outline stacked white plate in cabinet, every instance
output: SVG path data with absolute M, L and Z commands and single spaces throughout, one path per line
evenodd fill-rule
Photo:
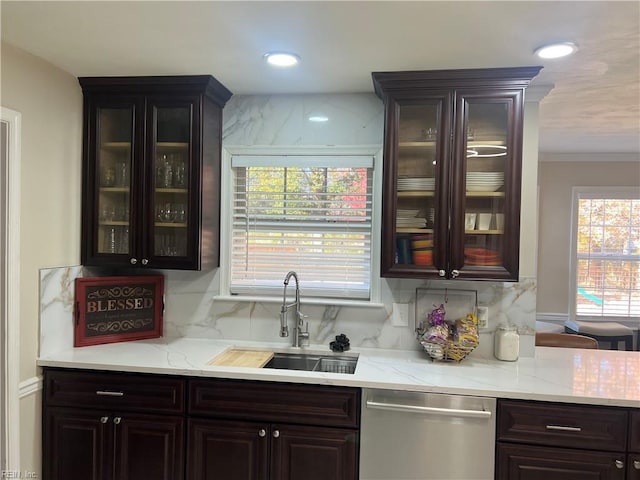
M 466 185 L 467 191 L 471 191 L 482 192 L 480 191 L 489 192 L 496 191 L 504 185 L 504 172 L 467 172 Z
M 420 211 L 416 209 L 397 209 L 396 216 L 396 227 L 415 228 L 426 228 L 426 218 L 422 217 L 416 217 Z
M 430 191 L 435 189 L 435 178 L 431 177 L 402 177 L 397 179 L 397 191 Z

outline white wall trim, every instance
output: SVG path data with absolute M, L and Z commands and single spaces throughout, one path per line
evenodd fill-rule
M 4 358 L 2 358 L 2 375 L 6 382 L 4 389 L 6 396 L 6 403 L 3 398 L 3 413 L 6 423 L 6 427 L 3 433 L 3 440 L 8 471 L 18 470 L 20 461 L 19 410 L 19 373 L 20 357 L 19 353 L 20 287 L 20 211 L 21 123 L 21 113 L 0 106 L 0 120 L 8 125 L 8 141 L 6 146 L 7 160 L 6 173 L 2 187 L 4 211 L 6 226 L 4 241 L 5 251 L 3 251 L 6 276 L 3 280 L 5 304 L 2 314 L 6 320 L 3 324 Z
M 231 160 L 234 155 L 310 155 L 314 156 L 331 155 L 338 156 L 361 155 L 374 156 L 372 236 L 371 238 L 371 274 L 370 297 L 366 306 L 381 307 L 381 289 L 379 273 L 380 239 L 376 232 L 380 232 L 381 216 L 381 189 L 383 152 L 380 145 L 315 146 L 311 145 L 257 145 L 253 146 L 241 145 L 223 145 L 221 151 L 221 199 L 220 208 L 222 213 L 220 223 L 220 252 L 230 252 L 231 220 L 231 215 L 224 212 L 231 212 L 232 189 L 233 182 L 231 164 Z M 226 253 L 221 253 L 219 272 L 220 286 L 214 299 L 240 301 L 239 296 L 231 296 L 229 292 L 230 260 Z M 364 302 L 343 302 L 331 300 L 321 301 L 321 304 L 343 304 L 363 306 Z M 304 303 L 315 303 L 306 298 Z M 259 301 L 254 298 L 249 297 L 248 301 Z
M 619 153 L 615 152 L 611 153 L 595 153 L 589 152 L 585 153 L 545 152 L 540 152 L 539 157 L 539 162 L 636 162 L 640 161 L 640 154 L 636 153 Z
M 19 398 L 22 399 L 39 391 L 43 389 L 43 377 L 39 376 L 35 376 L 19 383 Z
M 565 321 L 569 319 L 569 314 L 565 313 L 539 313 L 539 311 L 536 315 L 536 320 L 544 322 L 564 324 Z

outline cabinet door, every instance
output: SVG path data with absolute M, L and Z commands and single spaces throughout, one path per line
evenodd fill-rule
M 201 179 L 199 98 L 195 97 L 170 96 L 172 97 L 149 97 L 147 101 L 147 135 L 148 147 L 146 184 L 148 203 L 145 207 L 143 222 L 146 226 L 143 233 L 143 242 L 146 247 L 143 257 L 147 260 L 150 267 L 169 268 L 196 268 L 199 262 L 200 238 L 200 203 Z
M 268 425 L 248 422 L 209 420 L 190 418 L 188 428 L 188 439 L 187 480 L 268 480 L 268 450 L 270 437 Z
M 59 408 L 46 408 L 45 413 L 43 437 L 43 477 L 49 480 L 110 480 L 111 476 L 110 464 L 112 439 L 110 417 L 97 411 Z
M 270 480 L 358 480 L 358 456 L 359 435 L 356 430 L 316 427 L 285 425 L 272 425 L 271 470 Z
M 179 417 L 144 415 L 125 413 L 112 417 L 115 439 L 114 480 L 135 480 L 145 478 L 157 480 L 182 480 L 184 476 L 184 450 L 183 446 L 184 428 L 184 419 Z
M 470 279 L 488 279 L 517 280 L 519 264 L 520 201 L 522 133 L 522 90 L 502 91 L 498 93 L 489 90 L 468 92 L 457 89 L 453 163 L 451 171 L 452 192 L 451 217 L 451 242 L 450 265 L 452 276 Z
M 82 263 L 90 265 L 128 265 L 132 256 L 138 247 L 133 242 L 138 233 L 133 222 L 138 199 L 132 187 L 137 181 L 136 163 L 142 152 L 142 146 L 138 141 L 136 136 L 141 131 L 143 118 L 143 101 L 138 97 L 117 96 L 113 97 L 90 96 L 85 102 L 85 131 L 83 185 Z
M 388 97 L 386 102 L 383 209 L 383 229 L 381 271 L 383 276 L 392 277 L 418 276 L 423 277 L 436 276 L 447 267 L 449 173 L 450 127 L 452 99 L 449 92 L 436 90 L 419 96 L 414 93 L 403 93 Z
M 640 480 L 640 454 L 629 454 L 627 457 L 626 467 L 627 471 L 627 480 Z
M 496 480 L 625 480 L 624 459 L 623 454 L 582 450 L 577 450 L 519 445 L 498 444 Z

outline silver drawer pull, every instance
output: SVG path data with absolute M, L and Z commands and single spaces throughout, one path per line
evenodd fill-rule
M 575 427 L 556 425 L 546 425 L 546 429 L 549 430 L 565 431 L 574 432 L 581 432 L 581 428 L 579 427 Z
M 100 391 L 96 391 L 96 395 L 103 396 L 107 396 L 120 397 L 124 396 L 124 393 L 119 391 L 102 391 L 98 390 Z
M 634 460 L 633 464 L 634 468 L 634 469 L 639 470 L 640 470 L 640 461 L 638 460 Z
M 100 419 L 100 421 L 102 424 L 106 424 L 108 422 L 109 418 L 110 417 L 104 416 L 103 415 Z
M 624 467 L 624 462 L 620 461 L 621 460 L 616 460 L 615 463 L 616 468 L 621 469 L 625 468 Z

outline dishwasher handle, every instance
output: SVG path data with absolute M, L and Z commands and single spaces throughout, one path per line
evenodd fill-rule
M 419 406 L 411 405 L 390 403 L 367 400 L 366 403 L 367 408 L 411 413 L 430 414 L 434 415 L 451 416 L 474 418 L 482 418 L 489 419 L 492 415 L 492 411 L 480 410 L 452 409 L 447 408 Z

